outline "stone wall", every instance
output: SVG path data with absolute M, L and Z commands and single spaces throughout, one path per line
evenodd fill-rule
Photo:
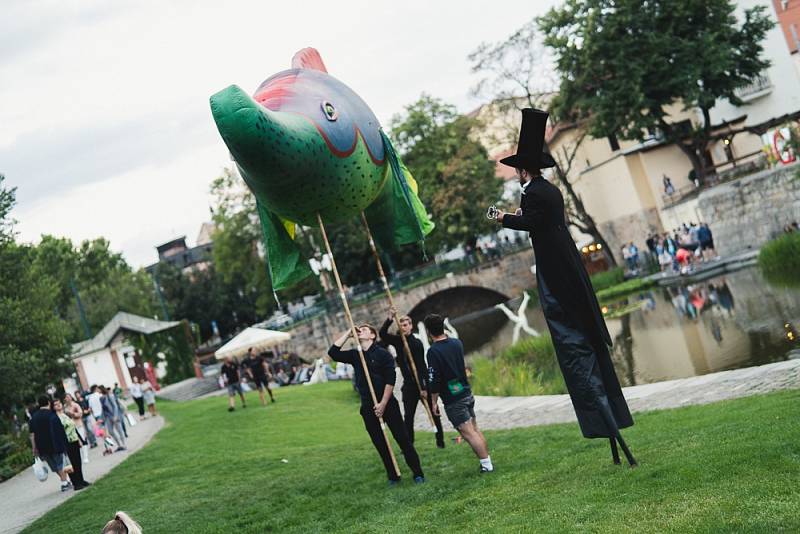
M 704 222 L 708 223 L 713 233 L 717 252 L 722 256 L 761 246 L 769 240 L 781 234 L 785 225 L 794 221 L 800 221 L 800 164 L 796 164 L 764 171 L 712 188 L 701 193 L 698 199 L 698 209 Z
M 626 243 L 634 242 L 641 251 L 647 250 L 645 241 L 652 231 L 663 232 L 662 225 L 658 212 L 655 208 L 643 210 L 637 213 L 621 217 L 598 224 L 598 228 L 610 247 L 613 253 L 618 265 L 622 265 L 623 261 L 621 247 Z
M 518 297 L 524 289 L 535 287 L 535 278 L 530 269 L 533 262 L 533 250 L 529 248 L 522 251 L 504 256 L 498 260 L 481 264 L 472 269 L 458 274 L 454 273 L 420 286 L 404 291 L 397 291 L 393 295 L 399 313 L 407 313 L 424 300 L 445 289 L 475 287 L 490 289 L 509 299 Z M 292 340 L 288 343 L 289 348 L 305 358 L 313 358 L 323 356 L 336 337 L 348 328 L 344 312 L 339 310 L 312 319 L 287 330 L 292 336 Z M 351 308 L 355 322 L 371 322 L 378 328 L 387 315 L 387 302 L 385 298 L 379 298 Z

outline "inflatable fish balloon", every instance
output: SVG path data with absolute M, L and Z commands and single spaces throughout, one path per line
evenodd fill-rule
M 218 129 L 245 181 L 257 199 L 274 289 L 286 287 L 312 273 L 294 242 L 295 225 L 316 226 L 318 213 L 326 223 L 351 219 L 364 211 L 377 242 L 384 249 L 420 241 L 434 228 L 417 194 L 413 177 L 400 161 L 377 119 L 363 100 L 351 89 L 328 73 L 318 52 L 311 47 L 294 54 L 291 69 L 275 74 L 263 82 L 252 97 L 234 84 L 210 97 L 212 113 Z

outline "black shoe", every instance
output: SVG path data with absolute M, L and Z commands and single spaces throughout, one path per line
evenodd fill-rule
M 230 412 L 232 412 L 236 409 L 233 407 L 229 407 L 228 410 Z
M 388 485 L 391 487 L 399 485 L 401 481 L 400 479 L 389 479 L 388 481 Z
M 480 474 L 491 473 L 495 472 L 494 471 L 494 469 L 490 470 L 481 465 L 479 471 Z
M 271 402 L 274 403 L 275 403 L 275 399 L 273 398 L 271 398 Z
M 445 448 L 445 444 L 443 436 L 437 434 L 436 439 L 436 446 L 441 449 Z
M 426 482 L 426 479 L 424 478 L 425 477 L 420 475 L 414 477 L 414 483 L 417 484 L 422 484 Z
M 244 409 L 246 409 L 247 406 L 243 404 L 242 407 Z

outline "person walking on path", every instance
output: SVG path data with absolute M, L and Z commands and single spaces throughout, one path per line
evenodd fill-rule
M 72 471 L 68 473 L 70 479 L 73 487 L 77 491 L 89 486 L 91 484 L 86 482 L 83 476 L 82 469 L 82 460 L 80 452 L 82 442 L 77 430 L 74 419 L 66 413 L 62 401 L 58 399 L 54 399 L 51 404 L 52 410 L 56 413 L 62 424 L 65 432 L 66 440 L 66 452 L 72 467 Z
M 249 378 L 256 387 L 258 391 L 260 401 L 263 407 L 267 405 L 264 393 L 265 388 L 269 395 L 271 402 L 275 402 L 273 394 L 269 387 L 268 370 L 267 364 L 264 358 L 260 354 L 254 357 L 252 348 L 248 348 L 247 355 L 242 364 Z
M 121 419 L 123 415 L 116 398 L 111 391 L 107 390 L 104 386 L 100 386 L 102 408 L 103 410 L 103 419 L 105 423 L 105 427 L 107 431 L 115 441 L 117 446 L 116 452 L 122 451 L 126 450 L 126 439 L 122 429 Z
M 406 431 L 397 401 L 393 394 L 396 377 L 394 359 L 388 351 L 376 343 L 378 332 L 374 327 L 368 324 L 362 324 L 356 328 L 358 339 L 356 340 L 361 346 L 376 396 L 379 400 L 377 405 L 373 404 L 368 382 L 357 349 L 341 350 L 343 346 L 353 333 L 349 330 L 341 335 L 329 349 L 328 354 L 333 360 L 354 366 L 356 386 L 361 398 L 360 414 L 364 422 L 366 430 L 383 462 L 390 485 L 396 485 L 401 481 L 395 470 L 379 419 L 382 417 L 402 451 L 406 463 L 413 473 L 415 483 L 424 483 L 425 481 L 418 454 Z
M 85 434 L 85 438 L 88 442 L 90 448 L 94 448 L 97 447 L 96 438 L 94 432 L 94 426 L 92 414 L 88 402 L 81 391 L 79 390 L 75 392 L 75 399 L 82 412 L 82 421 Z
M 145 413 L 143 393 L 141 384 L 138 376 L 132 376 L 132 383 L 129 389 L 131 395 L 138 408 L 139 418 L 141 421 L 144 417 Z
M 76 428 L 80 443 L 79 452 L 83 463 L 88 463 L 88 450 L 87 432 L 83 422 L 83 414 L 82 409 L 71 394 L 66 394 L 64 397 L 63 409 L 65 414 L 71 418 Z
M 397 355 L 397 364 L 401 371 L 403 377 L 402 394 L 404 422 L 409 439 L 414 443 L 414 419 L 419 401 L 427 403 L 430 409 L 430 400 L 426 386 L 427 382 L 427 365 L 424 358 L 424 348 L 422 342 L 412 334 L 413 323 L 409 316 L 398 317 L 399 330 L 398 334 L 389 334 L 389 328 L 397 312 L 392 307 L 379 332 L 380 339 L 387 344 L 394 347 Z M 441 417 L 433 416 L 436 429 L 436 447 L 445 448 Z M 413 358 L 417 374 L 418 383 L 415 379 L 404 348 L 401 336 L 405 337 Z
M 541 169 L 556 166 L 555 160 L 543 150 L 545 129 L 548 116 L 546 112 L 529 108 L 522 110 L 522 120 L 517 153 L 501 160 L 502 164 L 514 167 L 523 189 L 520 209 L 514 215 L 499 211 L 495 219 L 506 228 L 529 232 L 535 254 L 537 287 L 542 308 L 581 430 L 585 438 L 609 438 L 614 463 L 619 464 L 617 442 L 621 446 L 630 465 L 635 467 L 636 461 L 621 436 L 620 429 L 632 426 L 633 420 L 624 397 L 609 354 L 609 347 L 612 343 L 589 278 L 565 221 L 564 201 L 559 189 L 542 177 Z
M 441 397 L 448 418 L 453 426 L 469 444 L 479 460 L 479 473 L 489 473 L 495 470 L 489 453 L 487 440 L 478 427 L 474 410 L 475 400 L 472 394 L 466 373 L 463 346 L 460 340 L 448 337 L 444 330 L 444 321 L 440 315 L 430 314 L 423 321 L 432 342 L 427 354 L 428 359 L 429 385 L 432 406 L 434 414 L 439 416 L 438 398 Z
M 37 400 L 38 410 L 32 414 L 29 424 L 31 442 L 33 455 L 46 462 L 52 471 L 57 474 L 61 482 L 61 491 L 68 491 L 72 486 L 64 469 L 64 460 L 67 449 L 67 439 L 63 424 L 50 406 L 50 397 L 42 394 Z
M 235 410 L 235 396 L 237 392 L 240 398 L 243 410 L 246 406 L 246 400 L 241 385 L 239 367 L 230 357 L 226 357 L 223 365 L 221 368 L 221 373 L 227 386 L 229 401 L 228 411 L 231 412 Z
M 157 414 L 156 408 L 155 391 L 152 384 L 149 380 L 145 379 L 141 384 L 142 388 L 143 399 L 148 411 L 150 417 L 155 417 Z

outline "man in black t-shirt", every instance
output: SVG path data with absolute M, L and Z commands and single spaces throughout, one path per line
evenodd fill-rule
M 404 412 L 404 421 L 407 433 L 413 444 L 414 440 L 414 420 L 418 402 L 430 403 L 426 387 L 427 381 L 427 367 L 424 357 L 424 348 L 421 341 L 412 334 L 413 323 L 409 316 L 403 316 L 398 318 L 400 330 L 397 334 L 389 334 L 389 328 L 396 313 L 396 309 L 390 308 L 388 317 L 380 329 L 379 334 L 382 342 L 394 347 L 397 355 L 397 364 L 403 375 L 403 384 L 401 389 Z M 444 448 L 443 430 L 440 417 L 433 416 L 436 433 L 436 443 L 438 448 Z M 404 336 L 411 352 L 417 373 L 416 381 L 406 354 L 401 335 Z
M 57 474 L 61 482 L 61 491 L 67 491 L 72 487 L 64 470 L 64 458 L 67 451 L 67 439 L 64 427 L 56 413 L 51 409 L 50 399 L 47 395 L 43 395 L 38 398 L 38 410 L 33 413 L 29 422 L 30 437 L 33 455 L 38 457 L 43 461 L 47 463 L 51 470 Z
M 439 416 L 438 398 L 441 396 L 448 419 L 470 445 L 480 461 L 480 473 L 488 473 L 494 470 L 489 453 L 487 441 L 477 425 L 474 409 L 475 401 L 466 374 L 464 359 L 463 345 L 458 339 L 450 338 L 444 333 L 444 321 L 439 315 L 431 314 L 424 319 L 425 327 L 433 342 L 427 353 L 429 369 L 429 389 L 431 396 L 431 402 L 434 414 Z
M 382 416 L 402 451 L 406 462 L 413 474 L 415 483 L 421 483 L 425 481 L 418 454 L 408 436 L 404 426 L 398 403 L 393 394 L 396 377 L 394 360 L 390 353 L 375 342 L 378 332 L 372 325 L 362 324 L 357 329 L 358 341 L 361 346 L 376 396 L 379 400 L 377 405 L 373 404 L 366 376 L 357 350 L 342 350 L 341 348 L 351 335 L 350 331 L 341 335 L 329 349 L 328 354 L 335 361 L 353 365 L 357 390 L 361 397 L 360 413 L 368 433 L 385 466 L 390 485 L 395 485 L 401 481 L 394 468 L 379 420 Z
M 264 388 L 268 393 L 272 402 L 276 402 L 268 383 L 268 369 L 265 359 L 260 355 L 254 356 L 252 348 L 248 348 L 246 359 L 243 360 L 242 365 L 250 381 L 256 386 L 262 406 L 266 406 L 266 402 L 264 392 Z
M 239 365 L 229 357 L 226 357 L 221 368 L 221 373 L 224 378 L 227 387 L 229 399 L 229 406 L 228 411 L 231 412 L 235 410 L 235 395 L 238 392 L 242 404 L 242 408 L 246 408 L 246 403 L 240 381 Z

